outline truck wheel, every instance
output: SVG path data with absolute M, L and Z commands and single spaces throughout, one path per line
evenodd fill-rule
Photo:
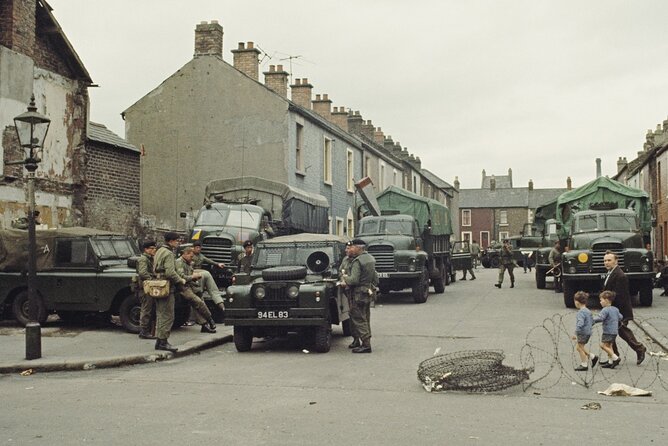
M 424 303 L 427 301 L 429 289 L 429 281 L 428 272 L 425 267 L 421 276 L 414 283 L 412 287 L 412 295 L 415 303 Z
M 646 282 L 641 284 L 639 290 L 639 302 L 641 306 L 651 306 L 653 301 L 653 293 L 651 281 Z
M 25 326 L 31 319 L 29 316 L 29 306 L 28 291 L 23 289 L 14 299 L 12 305 L 12 309 L 14 317 L 21 325 Z M 47 321 L 48 314 L 42 298 L 39 294 L 36 296 L 37 314 L 37 318 L 36 322 L 43 324 Z
M 563 293 L 564 297 L 564 303 L 567 308 L 575 308 L 574 297 L 575 289 L 571 281 L 564 280 L 562 284 Z
M 262 271 L 262 278 L 265 280 L 297 280 L 302 279 L 306 277 L 307 271 L 306 267 L 302 266 L 284 266 L 280 267 L 274 267 L 266 269 Z
M 174 320 L 172 326 L 173 330 L 182 326 L 190 319 L 191 307 L 187 304 L 182 304 L 180 305 L 176 304 L 174 311 Z
M 352 336 L 352 330 L 351 323 L 351 319 L 348 319 L 342 322 L 342 331 L 344 336 Z
M 119 308 L 119 318 L 122 326 L 127 332 L 137 334 L 140 330 L 140 319 L 141 305 L 139 300 L 133 293 L 124 298 Z
M 432 281 L 433 283 L 435 294 L 440 294 L 444 292 L 445 288 L 445 277 L 446 275 L 445 266 L 441 263 L 439 271 L 440 271 L 439 275 L 440 276 Z
M 233 338 L 236 348 L 238 352 L 246 352 L 251 350 L 253 337 L 252 332 L 250 327 L 234 326 Z
M 314 351 L 320 353 L 326 353 L 330 351 L 331 345 L 331 327 L 330 323 L 325 325 L 315 327 L 314 332 Z
M 546 275 L 545 271 L 540 270 L 536 268 L 535 276 L 537 289 L 545 289 L 546 287 Z
M 490 266 L 493 268 L 498 268 L 500 265 L 500 259 L 498 258 L 492 258 L 490 262 Z

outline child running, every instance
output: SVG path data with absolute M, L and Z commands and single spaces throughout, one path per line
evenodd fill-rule
M 622 316 L 617 307 L 612 305 L 615 298 L 615 293 L 611 291 L 604 291 L 600 293 L 599 298 L 602 309 L 598 315 L 593 317 L 594 323 L 602 322 L 603 330 L 600 347 L 608 354 L 608 362 L 601 363 L 601 367 L 614 369 L 622 360 L 614 353 L 612 346 L 618 334 L 618 329 Z
M 593 318 L 591 311 L 586 306 L 589 296 L 589 294 L 583 291 L 578 291 L 574 297 L 575 306 L 579 310 L 576 316 L 575 336 L 573 336 L 573 340 L 577 340 L 577 344 L 576 348 L 579 354 L 581 361 L 580 365 L 573 370 L 578 371 L 588 371 L 588 360 L 591 359 L 592 368 L 597 364 L 598 360 L 597 356 L 587 351 L 586 346 L 592 334 Z

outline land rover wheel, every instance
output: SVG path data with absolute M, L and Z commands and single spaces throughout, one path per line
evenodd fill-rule
M 445 288 L 445 278 L 446 274 L 444 265 L 440 261 L 439 264 L 439 277 L 438 277 L 432 281 L 433 283 L 435 294 L 440 294 L 444 292 Z
M 546 287 L 546 272 L 540 269 L 536 268 L 535 274 L 536 284 L 537 289 L 545 289 Z
M 653 294 L 652 285 L 650 281 L 641 284 L 639 288 L 639 302 L 641 306 L 651 306 L 653 302 Z
M 497 257 L 495 257 L 491 259 L 490 263 L 490 267 L 493 268 L 498 268 L 500 265 L 500 259 Z
M 234 326 L 233 337 L 234 342 L 236 348 L 238 352 L 246 352 L 251 350 L 253 337 L 252 332 L 250 327 Z
M 412 287 L 412 295 L 415 303 L 424 303 L 427 301 L 429 289 L 429 277 L 428 272 L 425 267 L 422 274 L 420 278 L 416 279 Z
M 562 284 L 563 293 L 564 297 L 564 303 L 567 308 L 575 308 L 574 297 L 575 293 L 575 289 L 574 284 L 570 281 L 564 280 Z
M 119 317 L 121 324 L 126 331 L 130 333 L 139 333 L 140 329 L 140 321 L 141 305 L 139 300 L 133 293 L 124 298 L 119 308 Z
M 314 332 L 314 351 L 320 353 L 326 353 L 330 351 L 331 345 L 331 327 L 330 323 L 325 325 L 315 327 Z
M 22 290 L 14 299 L 12 305 L 12 309 L 14 317 L 20 324 L 24 326 L 31 321 L 29 310 L 30 310 L 28 295 L 27 290 Z M 47 321 L 48 314 L 42 298 L 38 293 L 35 300 L 37 307 L 37 318 L 36 322 L 42 324 Z
M 348 319 L 342 322 L 342 331 L 344 336 L 352 336 L 352 325 L 351 319 Z
M 306 277 L 307 271 L 306 267 L 300 266 L 283 266 L 281 267 L 274 267 L 266 269 L 262 271 L 262 278 L 269 281 L 274 280 L 282 281 L 287 280 L 297 280 L 302 279 Z

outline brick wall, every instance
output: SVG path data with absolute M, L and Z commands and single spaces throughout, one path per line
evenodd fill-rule
M 115 148 L 100 144 L 89 142 L 86 152 L 86 166 L 84 218 L 86 226 L 116 231 L 135 236 L 139 235 L 139 199 L 140 169 L 139 154 L 133 151 Z
M 35 20 L 36 0 L 0 0 L 0 44 L 1 44 L 17 52 L 32 56 L 35 37 Z

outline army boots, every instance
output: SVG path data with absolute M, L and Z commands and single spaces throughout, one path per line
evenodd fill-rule
M 510 288 L 514 288 L 514 283 L 516 282 L 512 281 L 511 282 Z
M 178 348 L 175 347 L 170 344 L 169 343 L 166 339 L 157 339 L 155 346 L 155 350 L 160 350 L 169 351 L 174 353 L 178 351 Z
M 153 340 L 157 338 L 151 334 L 151 333 L 147 331 L 141 330 L 138 336 L 141 339 L 146 339 Z
M 216 333 L 216 326 L 213 320 L 211 319 L 206 323 L 201 325 L 201 332 L 204 333 Z
M 352 349 L 352 353 L 372 353 L 372 351 L 369 338 L 367 339 L 362 341 L 362 345 L 358 347 L 356 347 Z
M 350 344 L 349 344 L 348 348 L 353 349 L 361 346 L 362 345 L 359 339 L 360 338 L 354 338 L 353 342 Z

